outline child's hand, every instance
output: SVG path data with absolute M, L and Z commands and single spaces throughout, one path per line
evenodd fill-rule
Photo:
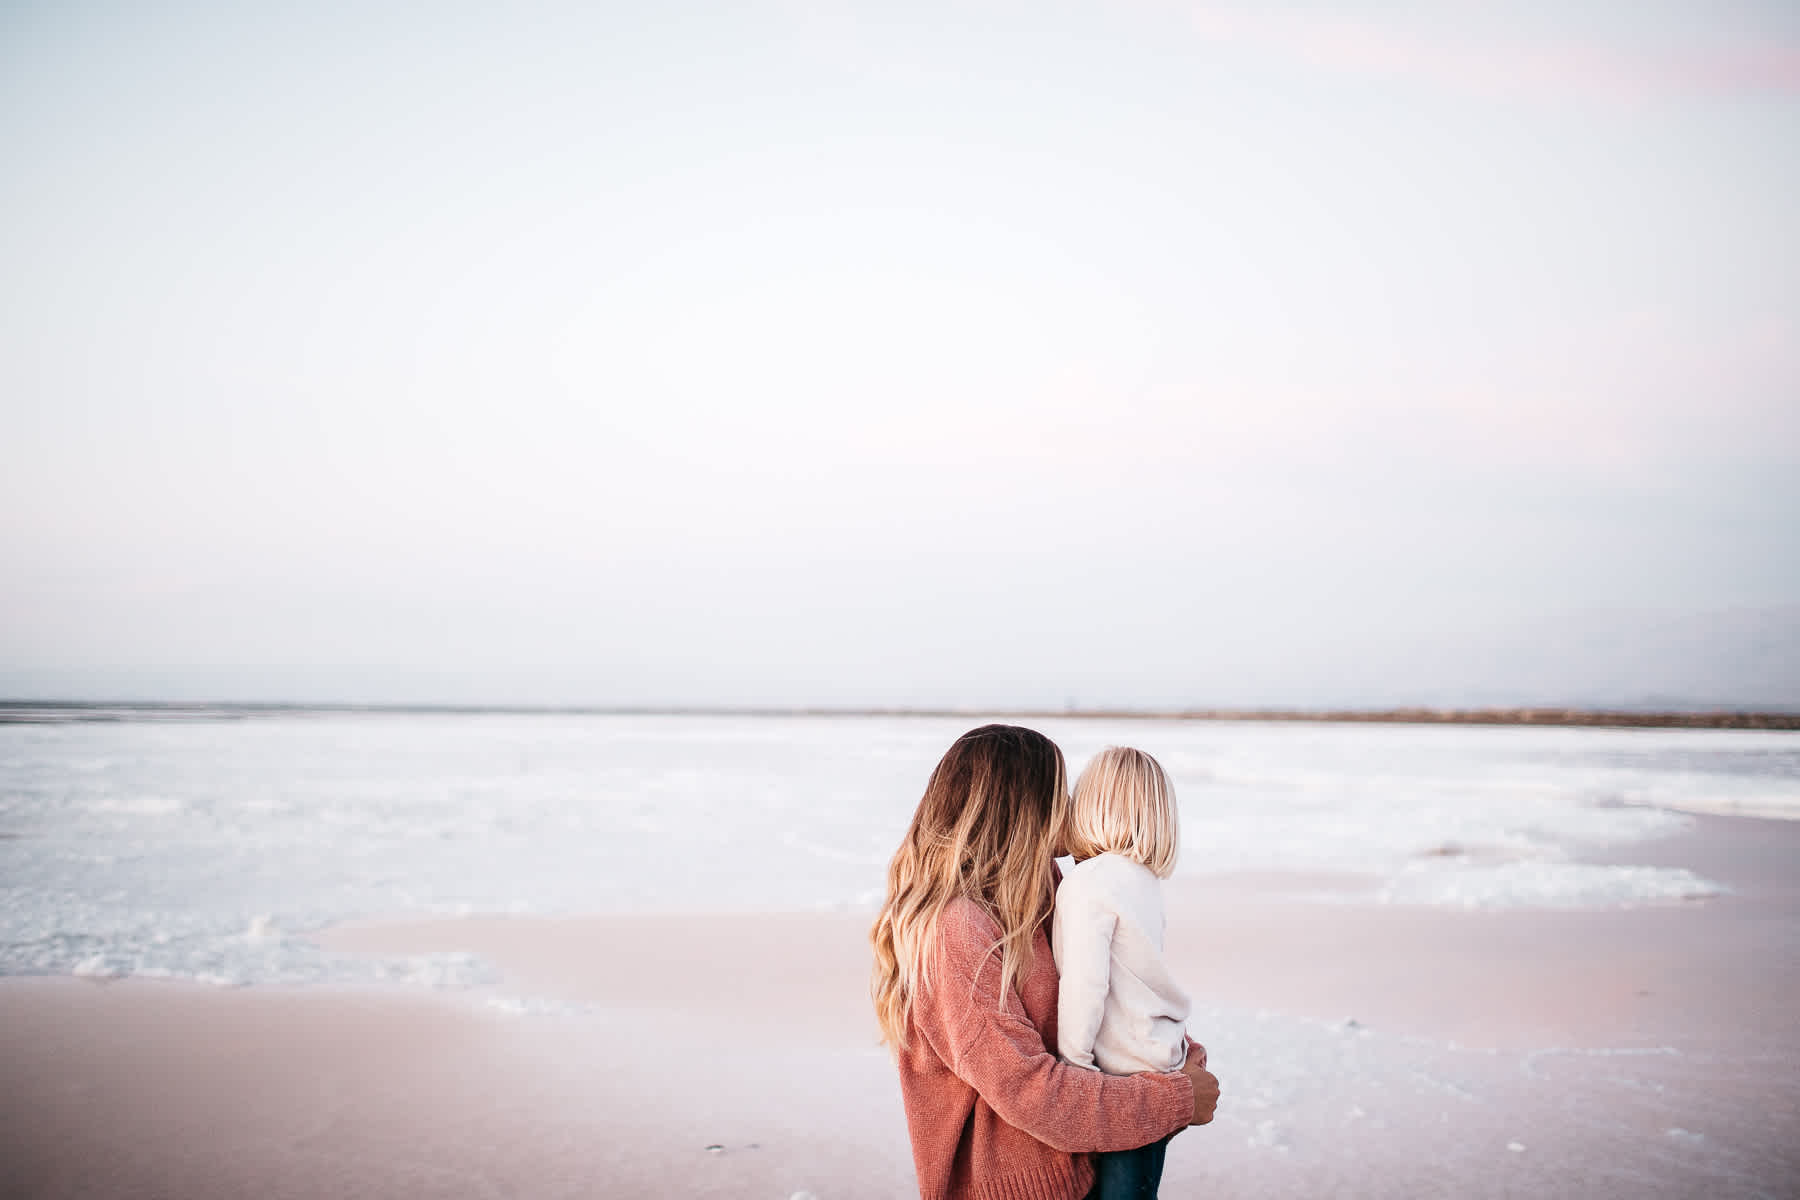
M 1197 1054 L 1191 1052 L 1181 1071 L 1189 1077 L 1193 1084 L 1194 1096 L 1194 1107 L 1190 1125 L 1203 1125 L 1209 1123 L 1214 1117 L 1221 1090 L 1219 1080 L 1204 1067 L 1205 1056 L 1204 1049 L 1196 1045 Z

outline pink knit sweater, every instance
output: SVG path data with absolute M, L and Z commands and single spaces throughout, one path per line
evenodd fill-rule
M 1193 1083 L 1182 1073 L 1111 1076 L 1062 1063 L 1048 1047 L 1056 1044 L 1058 977 L 1045 932 L 1034 934 L 1034 970 L 1000 1001 L 999 925 L 973 901 L 961 898 L 943 910 L 928 987 L 914 998 L 907 1048 L 899 1055 L 901 1085 L 922 1200 L 1078 1200 L 1090 1189 L 1094 1175 L 1088 1152 L 1129 1149 L 1154 1142 L 1186 1126 L 1192 1116 Z

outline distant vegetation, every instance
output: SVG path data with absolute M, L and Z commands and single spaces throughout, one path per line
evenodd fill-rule
M 1786 712 L 1696 711 L 1616 711 L 1561 708 L 1492 708 L 1470 709 L 1401 708 L 1372 710 L 1211 710 L 1162 714 L 1179 719 L 1235 721 L 1295 721 L 1434 724 L 1598 726 L 1666 728 L 1715 728 L 1800 730 L 1800 713 Z
M 1449 709 L 1413 707 L 1376 709 L 1207 709 L 1183 710 L 1116 709 L 1009 710 L 858 710 L 862 715 L 1001 716 L 1020 719 L 1051 718 L 1177 720 L 1196 721 L 1585 726 L 1661 728 L 1708 728 L 1800 730 L 1800 712 L 1715 710 L 1633 711 L 1546 707 Z M 805 713 L 852 715 L 843 710 L 796 710 L 796 714 Z
M 1262 722 L 1370 723 L 1800 730 L 1800 711 L 1681 710 L 1649 711 L 1541 707 L 1333 709 L 1114 709 L 638 707 L 415 705 L 333 705 L 50 702 L 0 700 L 0 724 L 50 724 L 79 722 L 231 720 L 282 714 L 383 713 L 453 714 L 464 713 L 814 717 L 998 717 L 1023 720 L 1055 718 Z

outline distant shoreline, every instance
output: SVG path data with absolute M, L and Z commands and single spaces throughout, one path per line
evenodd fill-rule
M 1703 729 L 1800 730 L 1800 711 L 1710 710 L 1634 710 L 1540 707 L 1314 709 L 952 708 L 660 706 L 569 706 L 129 702 L 0 700 L 0 725 L 249 719 L 261 716 L 318 714 L 429 715 L 701 716 L 797 718 L 838 718 L 842 717 L 1068 719 L 1365 724 L 1476 725 Z

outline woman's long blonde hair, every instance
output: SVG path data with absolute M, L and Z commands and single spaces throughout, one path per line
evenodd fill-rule
M 1059 851 L 1068 807 L 1066 775 L 1062 752 L 1044 735 L 1019 726 L 985 725 L 960 736 L 938 763 L 902 842 L 888 867 L 886 899 L 871 932 L 875 962 L 871 988 L 883 1041 L 897 1050 L 905 1048 L 913 1000 L 928 983 L 927 966 L 934 948 L 940 914 L 951 901 L 965 897 L 981 905 L 1001 927 L 1001 995 L 1033 970 L 1032 936 L 1049 915 L 1054 897 L 1054 855 Z

